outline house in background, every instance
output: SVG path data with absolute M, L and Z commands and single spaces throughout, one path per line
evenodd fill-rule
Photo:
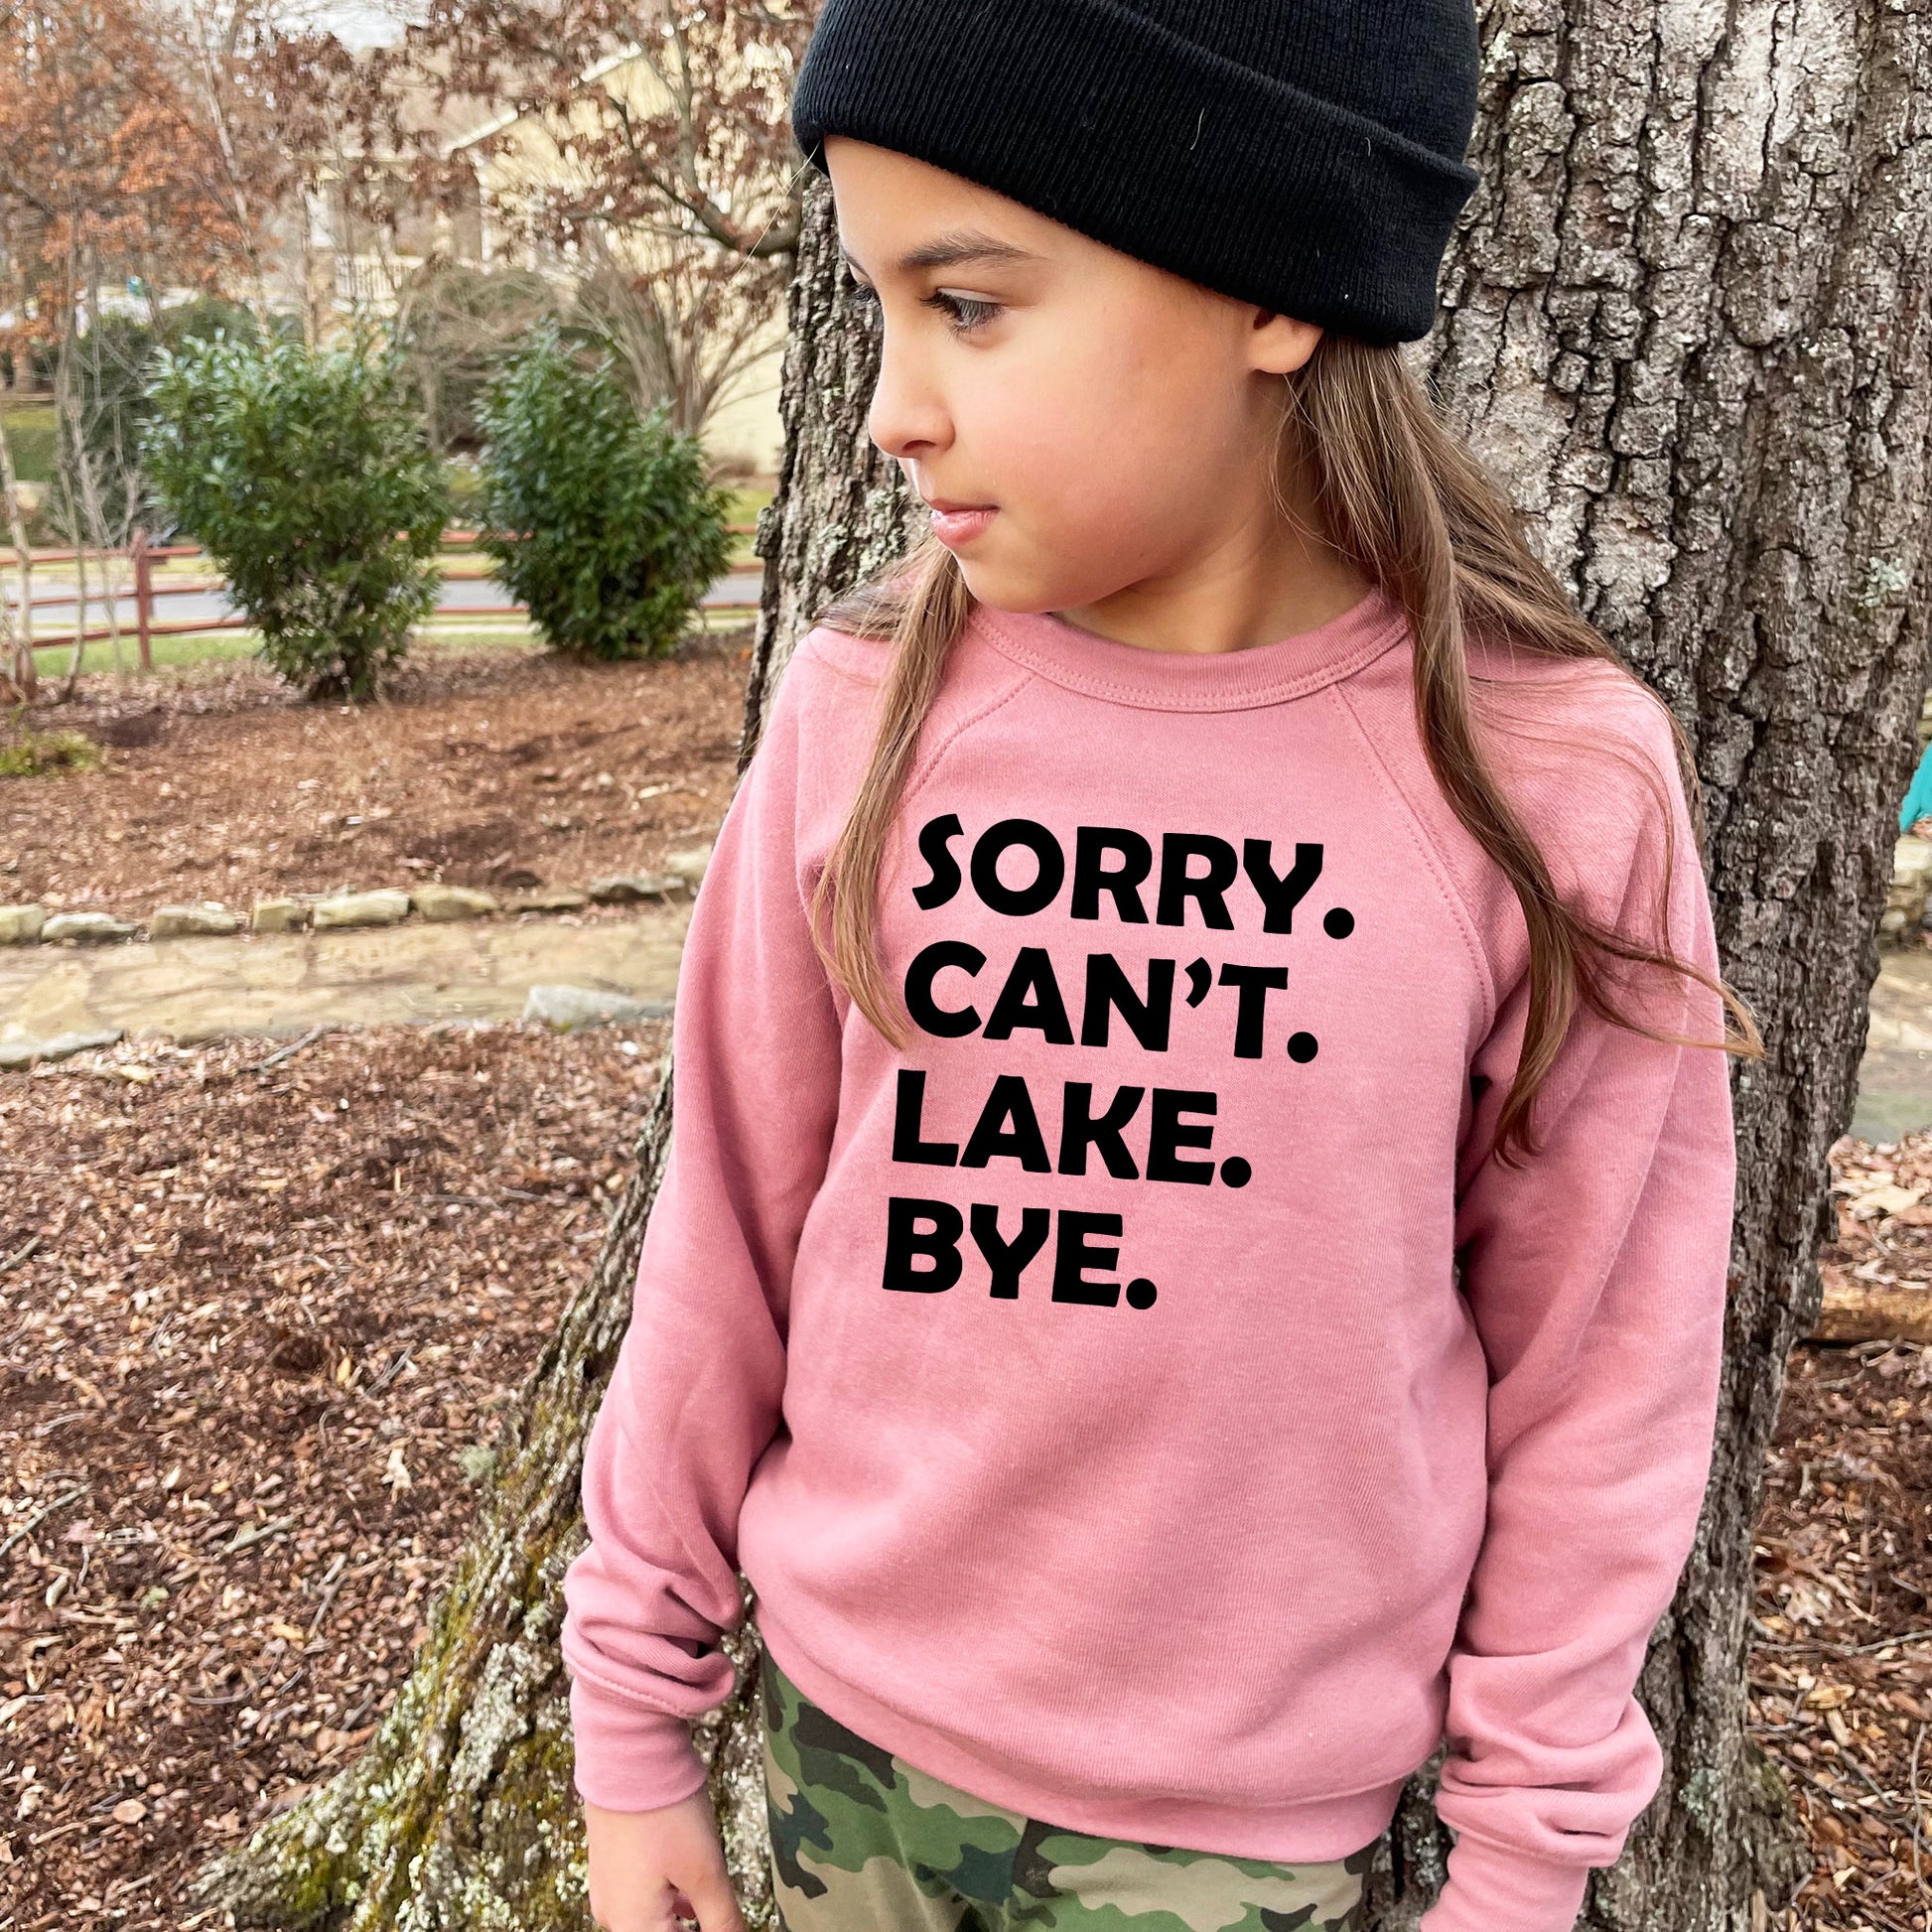
M 785 330 L 781 261 L 738 261 L 717 250 L 621 229 L 584 229 L 587 240 L 557 243 L 546 210 L 584 206 L 592 189 L 563 143 L 599 111 L 589 91 L 597 88 L 643 114 L 663 110 L 669 98 L 641 56 L 629 52 L 612 57 L 582 76 L 583 98 L 544 112 L 484 112 L 474 103 L 437 107 L 425 89 L 412 117 L 434 140 L 448 166 L 442 189 L 432 202 L 413 194 L 409 166 L 395 163 L 396 192 L 378 221 L 366 211 L 366 191 L 347 192 L 345 167 L 325 171 L 307 199 L 279 280 L 288 306 L 301 306 L 317 334 L 359 316 L 394 320 L 438 270 L 547 282 L 560 305 L 586 301 L 627 360 L 637 392 L 670 399 L 674 421 L 697 429 L 722 472 L 750 479 L 775 478 L 783 444 L 776 396 Z

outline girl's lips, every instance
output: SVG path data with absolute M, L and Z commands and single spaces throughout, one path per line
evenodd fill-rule
M 996 505 L 966 509 L 944 510 L 933 508 L 930 513 L 932 529 L 941 542 L 951 547 L 968 542 L 983 532 L 997 513 Z

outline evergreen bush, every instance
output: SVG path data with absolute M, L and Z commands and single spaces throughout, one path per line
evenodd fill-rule
M 674 648 L 706 590 L 730 560 L 729 488 L 709 482 L 702 443 L 669 427 L 666 404 L 638 414 L 606 356 L 587 359 L 567 346 L 554 325 L 546 325 L 487 383 L 477 409 L 484 447 L 482 545 L 495 561 L 498 575 L 554 646 L 610 659 L 666 654 Z
M 434 556 L 448 519 L 447 482 L 395 380 L 393 367 L 364 341 L 321 351 L 287 340 L 252 345 L 221 339 L 157 349 L 143 449 L 154 487 L 177 521 L 204 544 L 262 641 L 262 656 L 314 698 L 365 698 L 407 650 L 410 629 L 433 612 L 440 575 Z

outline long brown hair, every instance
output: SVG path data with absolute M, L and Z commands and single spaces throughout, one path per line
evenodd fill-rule
M 1513 1146 L 1536 1153 L 1529 1106 L 1556 1059 L 1580 1003 L 1609 1022 L 1661 1041 L 1765 1057 L 1755 1019 L 1728 986 L 1664 947 L 1645 946 L 1563 901 L 1537 845 L 1487 768 L 1477 743 L 1463 638 L 1469 629 L 1506 635 L 1513 646 L 1557 659 L 1604 658 L 1647 692 L 1530 550 L 1510 508 L 1473 454 L 1449 433 L 1398 349 L 1325 335 L 1305 366 L 1286 380 L 1280 456 L 1301 466 L 1323 526 L 1318 534 L 1405 607 L 1414 634 L 1414 684 L 1419 732 L 1433 772 L 1455 816 L 1512 883 L 1528 925 L 1530 997 L 1519 1066 L 1498 1118 L 1492 1151 L 1514 1166 Z M 906 777 L 949 651 L 975 606 L 953 553 L 930 536 L 823 610 L 816 621 L 893 644 L 871 761 L 811 897 L 814 936 L 828 969 L 882 1035 L 901 1048 L 911 1038 L 907 1017 L 886 980 L 878 945 L 878 895 L 885 855 Z M 1720 994 L 1728 1017 L 1719 1041 L 1658 1033 L 1631 1018 L 1609 992 L 1613 960 L 1684 975 Z M 1691 747 L 1673 713 L 1669 725 L 1699 845 L 1704 835 L 1702 795 Z M 1673 870 L 1674 822 L 1667 811 L 1662 897 Z

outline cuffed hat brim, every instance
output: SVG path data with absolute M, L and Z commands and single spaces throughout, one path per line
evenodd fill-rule
M 1098 240 L 1228 295 L 1376 344 L 1421 338 L 1434 322 L 1437 274 L 1456 217 L 1478 179 L 1472 168 L 1358 113 L 1222 55 L 1113 0 L 826 0 L 795 83 L 790 116 L 800 151 L 822 172 L 824 136 L 835 132 L 907 154 L 984 185 Z

